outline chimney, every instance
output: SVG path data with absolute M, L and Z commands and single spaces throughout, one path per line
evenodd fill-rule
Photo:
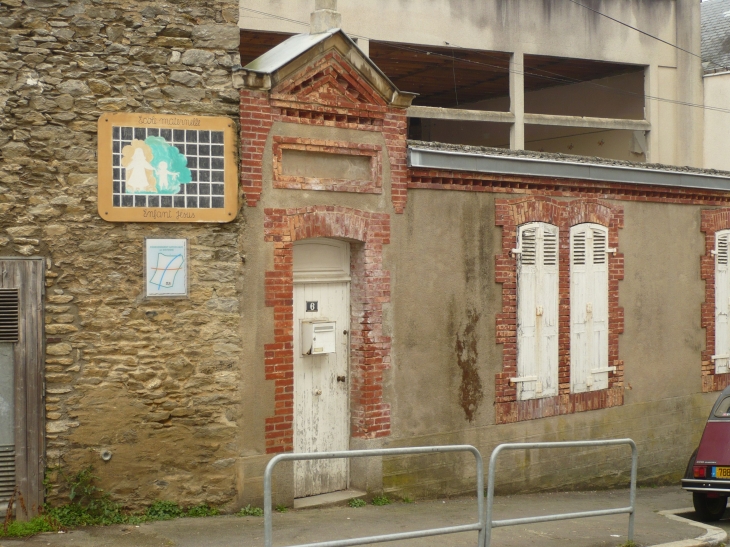
M 316 34 L 337 28 L 341 28 L 341 14 L 337 12 L 337 0 L 315 0 L 315 11 L 311 14 L 310 25 L 310 34 Z

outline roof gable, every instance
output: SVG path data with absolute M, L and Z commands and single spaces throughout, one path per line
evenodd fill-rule
M 345 108 L 354 108 L 364 104 L 405 107 L 409 106 L 416 94 L 401 92 L 340 28 L 317 34 L 303 34 L 291 37 L 243 68 L 243 79 L 245 88 L 270 91 L 276 95 L 300 102 L 333 104 Z

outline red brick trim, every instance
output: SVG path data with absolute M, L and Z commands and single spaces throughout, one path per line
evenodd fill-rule
M 396 108 L 391 108 L 386 116 L 383 131 L 389 152 L 391 183 L 391 197 L 395 213 L 400 215 L 404 212 L 407 200 L 408 173 L 407 160 L 407 116 L 405 110 Z
M 273 137 L 273 157 L 274 175 L 273 184 L 275 188 L 321 190 L 363 193 L 382 193 L 382 146 L 358 143 L 277 136 Z M 309 152 L 351 156 L 366 156 L 370 158 L 370 167 L 371 171 L 369 180 L 336 179 L 322 179 L 310 177 L 291 176 L 283 174 L 283 150 L 296 150 Z
M 730 228 L 730 207 L 721 209 L 707 210 L 701 211 L 701 231 L 705 233 L 705 254 L 700 258 L 701 270 L 701 277 L 705 282 L 705 300 L 701 308 L 701 325 L 706 331 L 706 347 L 701 353 L 702 392 L 721 391 L 730 384 L 730 373 L 720 374 L 715 374 L 715 365 L 711 358 L 715 349 L 715 258 L 712 253 L 715 248 L 715 238 L 716 232 Z
M 317 206 L 292 209 L 265 209 L 265 241 L 274 243 L 274 270 L 265 273 L 265 290 L 266 306 L 274 308 L 274 340 L 265 345 L 265 377 L 275 382 L 275 414 L 265 419 L 266 453 L 293 451 L 294 392 L 293 377 L 293 242 L 303 239 L 318 237 L 344 238 L 360 242 L 352 244 L 351 263 L 350 393 L 351 407 L 351 435 L 360 439 L 390 436 L 390 404 L 383 402 L 383 373 L 390 365 L 391 339 L 382 333 L 382 304 L 390 301 L 390 274 L 382 269 L 382 247 L 390 242 L 390 217 L 386 214 L 365 212 L 343 207 Z
M 618 248 L 618 230 L 623 227 L 623 211 L 620 207 L 592 198 L 564 201 L 537 196 L 514 199 L 496 199 L 496 225 L 502 226 L 502 253 L 496 257 L 496 282 L 502 284 L 502 311 L 496 318 L 497 343 L 503 345 L 503 371 L 495 375 L 495 421 L 500 424 L 623 405 L 623 362 L 618 359 L 618 336 L 623 330 L 624 319 L 623 308 L 618 306 L 618 284 L 624 274 L 624 260 L 621 254 L 609 255 L 609 364 L 616 367 L 616 373 L 609 373 L 609 389 L 577 394 L 570 393 L 570 229 L 573 225 L 589 222 L 607 226 L 609 234 L 609 247 Z M 509 380 L 517 375 L 517 258 L 511 252 L 517 245 L 517 231 L 519 226 L 528 222 L 544 222 L 556 225 L 560 229 L 559 318 L 559 393 L 556 397 L 518 401 L 516 388 Z
M 383 112 L 387 105 L 386 100 L 382 97 L 365 81 L 357 70 L 336 50 L 331 50 L 291 78 L 286 79 L 272 89 L 272 99 L 293 100 L 308 104 L 318 104 L 331 108 L 339 108 L 348 109 L 360 107 L 375 112 Z
M 540 177 L 464 172 L 430 169 L 410 169 L 407 189 L 431 189 L 485 192 L 583 198 L 587 196 L 598 198 L 617 200 L 704 205 L 730 205 L 730 193 L 726 191 L 705 190 L 693 188 L 651 186 Z

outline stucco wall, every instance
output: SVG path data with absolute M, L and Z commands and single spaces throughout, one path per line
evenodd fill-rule
M 387 383 L 393 407 L 393 433 L 386 446 L 474 443 L 485 455 L 501 442 L 566 440 L 631 437 L 639 444 L 641 482 L 676 480 L 696 444 L 716 394 L 701 394 L 701 350 L 704 345 L 704 332 L 699 325 L 705 286 L 699 275 L 700 256 L 704 249 L 699 207 L 655 203 L 613 202 L 624 208 L 625 226 L 620 232 L 619 252 L 625 255 L 625 278 L 620 284 L 620 303 L 625 309 L 625 329 L 619 343 L 620 359 L 624 360 L 625 400 L 624 406 L 504 425 L 494 425 L 494 375 L 501 371 L 501 348 L 495 345 L 495 314 L 501 312 L 501 286 L 494 282 L 494 258 L 501 250 L 501 231 L 494 226 L 493 194 L 420 190 L 410 192 L 407 213 L 393 218 L 393 240 L 387 254 L 393 277 L 394 364 Z M 630 457 L 627 449 L 564 453 L 546 451 L 504 456 L 500 489 L 506 491 L 627 484 Z M 384 460 L 384 488 L 393 492 L 419 495 L 444 489 L 467 490 L 474 484 L 464 479 L 475 471 L 469 458 L 449 458 L 394 458 Z

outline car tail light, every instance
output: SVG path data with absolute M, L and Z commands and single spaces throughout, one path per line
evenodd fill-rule
M 707 474 L 707 468 L 704 466 L 694 466 L 693 469 L 693 474 L 694 478 L 706 478 Z

